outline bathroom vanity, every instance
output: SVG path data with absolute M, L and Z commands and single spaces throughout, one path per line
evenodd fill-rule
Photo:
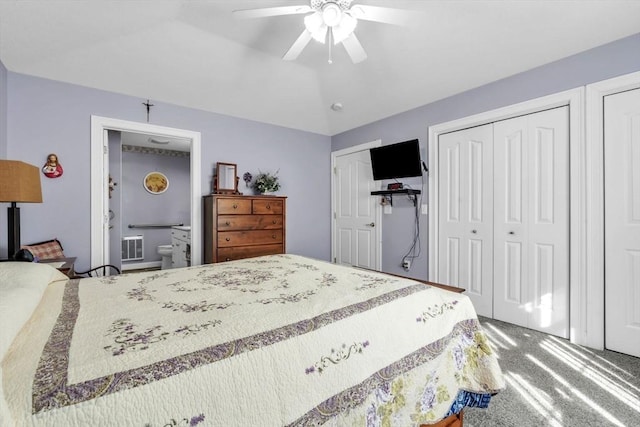
M 172 268 L 186 267 L 191 266 L 191 226 L 173 226 L 171 230 L 172 252 Z

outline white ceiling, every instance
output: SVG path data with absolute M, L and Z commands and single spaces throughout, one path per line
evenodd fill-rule
M 52 79 L 150 99 L 328 135 L 333 135 L 636 33 L 640 33 L 640 0 L 386 0 L 356 0 L 352 2 L 411 10 L 411 18 L 406 27 L 361 21 L 355 31 L 369 57 L 363 63 L 352 64 L 341 45 L 334 48 L 332 65 L 327 64 L 328 47 L 312 41 L 295 62 L 280 60 L 303 29 L 302 15 L 240 20 L 233 17 L 232 10 L 302 4 L 308 1 L 239 0 L 0 0 L 0 59 L 10 71 Z M 337 101 L 345 107 L 338 113 L 329 107 Z

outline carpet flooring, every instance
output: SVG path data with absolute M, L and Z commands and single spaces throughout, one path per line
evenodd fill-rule
M 491 319 L 479 318 L 499 358 L 499 362 L 505 376 L 507 388 L 492 399 L 488 409 L 465 408 L 465 427 L 527 426 L 582 427 L 622 426 L 631 427 L 640 427 L 640 358 L 609 351 L 599 351 L 575 345 L 564 339 Z

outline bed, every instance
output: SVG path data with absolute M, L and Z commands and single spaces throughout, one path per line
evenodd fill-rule
M 491 397 L 505 387 L 502 374 L 468 297 L 404 278 L 342 266 L 291 254 L 268 256 L 217 264 L 99 278 L 69 279 L 50 266 L 33 263 L 0 263 L 1 384 L 0 393 L 0 425 L 57 426 L 66 425 L 187 426 L 416 426 L 458 419 L 464 406 L 487 406 Z

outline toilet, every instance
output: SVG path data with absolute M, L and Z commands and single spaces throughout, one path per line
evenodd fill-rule
M 168 245 L 159 245 L 157 248 L 157 252 L 162 258 L 161 270 L 172 268 L 172 254 L 173 252 L 171 243 Z

